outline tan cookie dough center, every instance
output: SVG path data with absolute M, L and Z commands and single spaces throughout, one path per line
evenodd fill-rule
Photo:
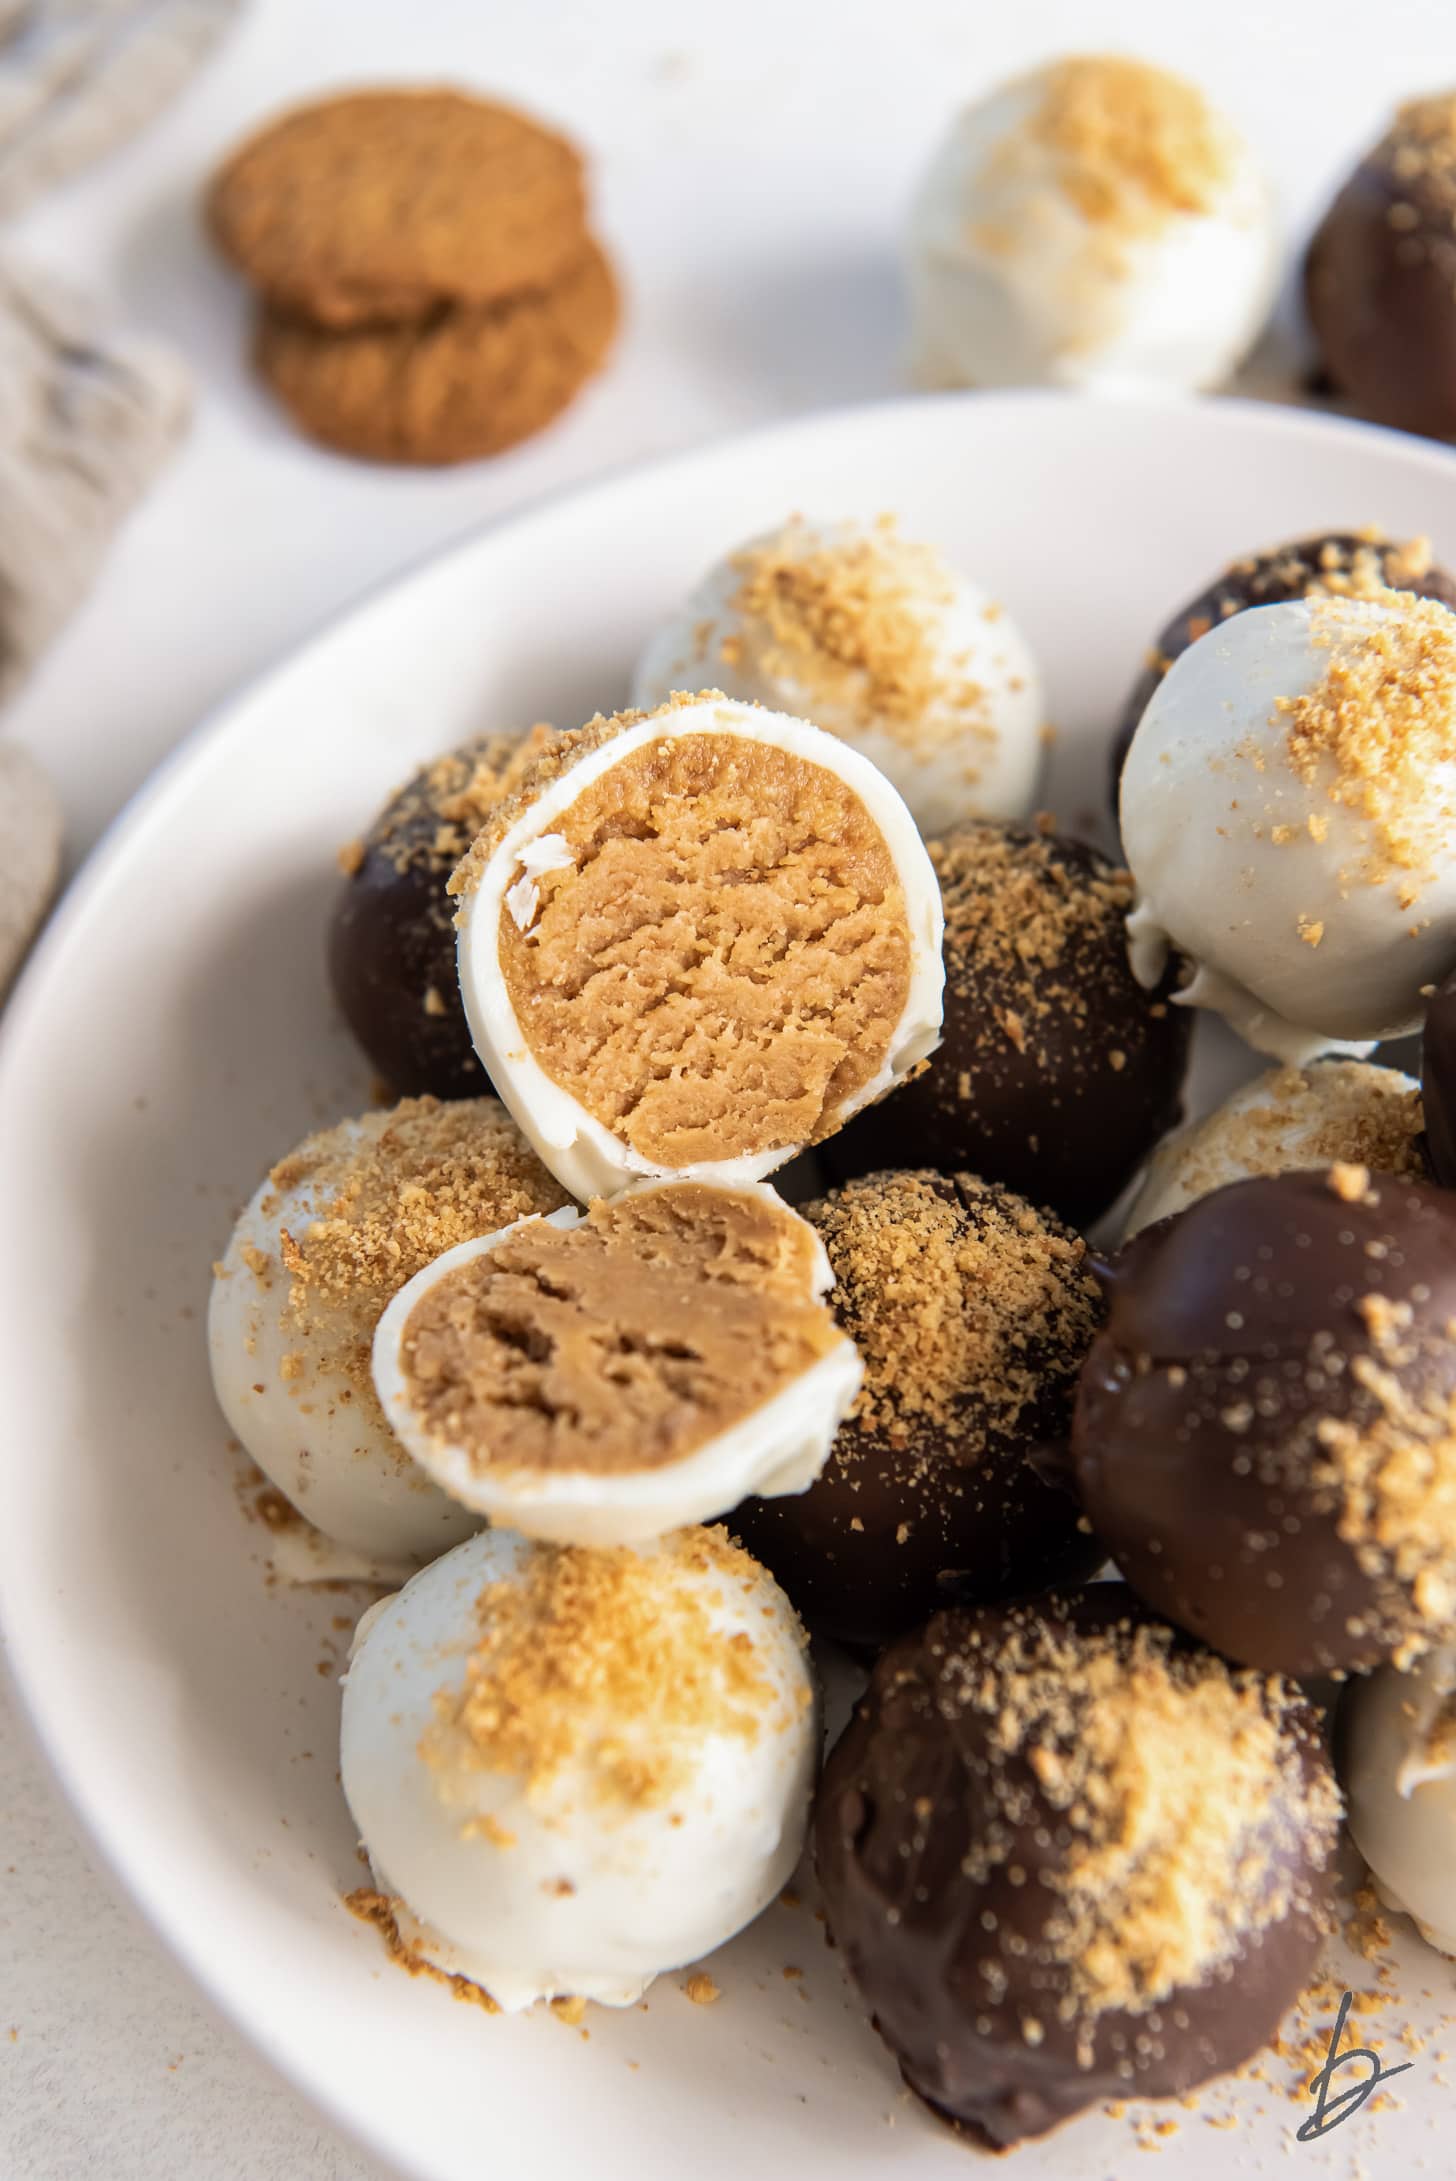
M 761 1406 L 832 1349 L 839 1338 L 828 1310 L 812 1296 L 817 1251 L 811 1231 L 787 1209 L 758 1197 L 684 1182 L 593 1207 L 571 1230 L 537 1221 L 437 1281 L 414 1309 L 404 1330 L 402 1356 L 408 1396 L 424 1430 L 467 1451 L 478 1470 L 571 1470 L 611 1476 L 654 1469 L 684 1458 Z
M 886 840 L 860 798 L 838 775 L 777 746 L 738 736 L 691 734 L 643 744 L 591 783 L 551 827 L 570 851 L 570 865 L 541 877 L 537 912 L 523 933 L 508 901 L 500 920 L 499 959 L 517 1019 L 537 1064 L 597 1121 L 654 1165 L 676 1167 L 813 1142 L 832 1132 L 842 1109 L 885 1065 L 910 992 L 911 944 L 904 896 Z

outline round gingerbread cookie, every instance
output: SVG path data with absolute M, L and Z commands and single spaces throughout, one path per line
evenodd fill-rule
M 261 375 L 306 434 L 340 451 L 382 461 L 439 465 L 495 454 L 543 428 L 561 411 L 604 358 L 619 318 L 618 290 L 607 258 L 594 242 L 550 290 L 522 294 L 491 307 L 447 307 L 420 324 L 328 331 L 275 310 L 264 309 L 254 356 Z
M 274 305 L 331 327 L 414 320 L 444 301 L 484 305 L 523 289 L 547 287 L 582 254 L 586 200 L 580 155 L 568 141 L 508 107 L 446 89 L 360 92 L 291 111 L 244 143 L 216 175 L 208 198 L 208 222 L 221 249 Z

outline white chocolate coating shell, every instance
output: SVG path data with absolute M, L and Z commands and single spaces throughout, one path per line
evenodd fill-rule
M 492 1235 L 447 1251 L 402 1288 L 381 1316 L 375 1339 L 374 1377 L 383 1412 L 422 1470 L 464 1506 L 533 1538 L 565 1544 L 600 1546 L 635 1544 L 729 1513 L 751 1494 L 769 1498 L 805 1491 L 823 1469 L 840 1424 L 847 1415 L 864 1376 L 861 1358 L 847 1337 L 758 1409 L 678 1461 L 632 1472 L 494 1470 L 477 1466 L 466 1449 L 435 1437 L 423 1426 L 412 1403 L 401 1348 L 409 1318 L 432 1286 L 459 1266 L 489 1252 L 529 1221 L 518 1221 Z M 834 1283 L 829 1259 L 815 1233 L 813 1295 L 822 1297 Z M 584 1216 L 569 1209 L 546 1215 L 551 1224 L 569 1229 Z M 758 1184 L 752 1190 L 794 1218 L 769 1185 Z M 651 1180 L 621 1193 L 627 1196 L 663 1187 Z
M 713 1568 L 703 1575 L 715 1627 L 752 1645 L 755 1665 L 787 1699 L 752 1741 L 719 1732 L 699 1736 L 686 1785 L 663 1807 L 604 1811 L 587 1764 L 575 1759 L 533 1800 L 518 1778 L 480 1768 L 451 1776 L 447 1797 L 419 1751 L 439 1690 L 458 1690 L 464 1678 L 477 1598 L 485 1585 L 508 1575 L 527 1547 L 510 1532 L 476 1535 L 371 1610 L 359 1626 L 344 1685 L 340 1760 L 344 1790 L 380 1887 L 408 1904 L 400 1935 L 434 1965 L 477 1982 L 508 2012 L 560 1993 L 618 2006 L 633 2004 L 658 1973 L 696 1960 L 730 1938 L 774 1900 L 795 1866 L 803 1842 L 818 1754 L 819 1721 L 806 1654 L 792 1608 L 766 1573 L 747 1588 Z M 602 1732 L 632 1726 L 603 1712 Z
M 1419 1085 L 1400 1071 L 1359 1061 L 1324 1060 L 1303 1071 L 1275 1068 L 1242 1087 L 1209 1115 L 1174 1132 L 1158 1147 L 1127 1219 L 1124 1240 L 1217 1189 L 1252 1176 L 1303 1170 L 1334 1161 L 1361 1164 L 1361 1148 L 1373 1117 L 1382 1109 L 1418 1097 Z
M 1404 1673 L 1388 1667 L 1351 1686 L 1346 1698 L 1342 1768 L 1351 1832 L 1387 1904 L 1411 1914 L 1428 1943 L 1456 1957 L 1456 1713 L 1456 1652 L 1449 1648 L 1428 1654 L 1415 1668 Z
M 762 618 L 744 614 L 734 603 L 745 578 L 736 553 L 719 562 L 646 644 L 636 669 L 632 702 L 645 708 L 663 703 L 673 692 L 714 685 L 730 696 L 810 720 L 858 749 L 896 786 L 923 833 L 932 838 L 968 816 L 1023 817 L 1032 807 L 1041 766 L 1044 702 L 1040 677 L 1026 639 L 990 596 L 934 555 L 937 597 L 927 592 L 922 612 L 937 675 L 950 694 L 913 744 L 895 723 L 848 702 L 827 697 L 773 663 L 774 642 Z M 795 523 L 747 542 L 738 552 L 746 556 L 769 544 L 815 550 L 841 543 L 875 544 L 875 529 L 844 521 L 832 524 Z M 980 702 L 958 702 L 953 691 L 965 682 L 976 685 Z
M 1146 984 L 1157 982 L 1170 942 L 1196 964 L 1196 977 L 1176 999 L 1222 1013 L 1251 1046 L 1297 1065 L 1327 1050 L 1362 1053 L 1374 1042 L 1416 1030 L 1424 1014 L 1423 991 L 1456 963 L 1456 841 L 1412 905 L 1402 904 L 1399 872 L 1372 884 L 1359 875 L 1371 852 L 1368 821 L 1329 796 L 1328 758 L 1308 783 L 1285 761 L 1278 701 L 1298 698 L 1321 682 L 1331 655 L 1315 638 L 1329 612 L 1374 626 L 1402 610 L 1374 600 L 1297 600 L 1246 610 L 1205 634 L 1176 660 L 1146 708 L 1129 752 L 1120 786 L 1123 845 L 1139 891 L 1129 925 L 1134 970 Z M 1456 786 L 1456 764 L 1435 767 L 1431 794 L 1447 798 Z M 1312 815 L 1325 837 L 1310 834 Z
M 318 1210 L 309 1181 L 285 1193 L 266 1179 L 240 1216 L 212 1289 L 207 1327 L 216 1398 L 231 1429 L 260 1470 L 321 1533 L 371 1562 L 400 1572 L 424 1564 L 479 1528 L 481 1517 L 450 1499 L 411 1459 L 387 1424 L 367 1372 L 356 1377 L 330 1361 L 328 1335 L 301 1329 L 286 1312 L 289 1278 L 279 1256 L 281 1229 L 302 1230 Z M 336 1133 L 349 1141 L 383 1131 L 390 1117 L 383 1113 L 342 1123 Z M 245 1251 L 261 1252 L 269 1267 L 261 1277 L 248 1263 Z
M 460 987 L 472 1038 L 500 1098 L 545 1166 L 580 1201 L 611 1195 L 645 1175 L 736 1184 L 762 1179 L 805 1148 L 797 1144 L 669 1169 L 649 1161 L 591 1115 L 577 1099 L 547 1075 L 528 1045 L 499 965 L 498 933 L 503 905 L 515 886 L 554 859 L 552 825 L 589 784 L 636 750 L 658 739 L 717 732 L 776 745 L 836 774 L 856 793 L 883 833 L 903 889 L 911 950 L 909 991 L 884 1064 L 844 1109 L 841 1118 L 881 1095 L 939 1044 L 943 988 L 943 914 L 939 883 L 909 811 L 892 785 L 861 754 L 805 721 L 708 694 L 701 701 L 654 714 L 591 751 L 540 791 L 501 840 L 462 906 L 458 946 Z
M 1054 158 L 1021 135 L 1040 102 L 1040 74 L 1010 83 L 962 111 L 934 156 L 913 202 L 904 246 L 917 376 L 930 385 L 1048 385 L 1100 391 L 1206 388 L 1226 380 L 1253 344 L 1271 308 L 1279 276 L 1279 244 L 1268 187 L 1250 151 L 1226 124 L 1232 170 L 1211 212 L 1174 212 L 1154 231 L 1120 239 L 1115 253 L 1061 187 Z M 1019 140 L 1015 162 L 997 159 L 1008 140 Z

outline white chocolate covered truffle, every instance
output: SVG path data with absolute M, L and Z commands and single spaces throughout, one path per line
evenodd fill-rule
M 506 2011 L 558 1994 L 629 2006 L 661 1972 L 695 1961 L 726 1941 L 774 1900 L 799 1859 L 818 1755 L 819 1717 L 801 1627 L 773 1579 L 720 1531 L 684 1530 L 649 1546 L 601 1552 L 533 1545 L 506 1531 L 475 1535 L 366 1614 L 356 1635 L 344 1688 L 340 1766 L 344 1791 L 405 1954 L 478 1984 Z
M 943 982 L 940 886 L 910 814 L 893 785 L 857 750 L 809 723 L 709 693 L 643 715 L 628 713 L 562 737 L 525 790 L 481 836 L 450 884 L 458 895 L 460 986 L 473 1039 L 494 1085 L 546 1165 L 583 1201 L 649 1175 L 737 1182 L 759 1180 L 887 1090 L 938 1043 Z
M 1434 602 L 1391 592 L 1379 598 L 1314 597 L 1249 609 L 1205 634 L 1176 660 L 1142 715 L 1121 778 L 1121 836 L 1138 891 L 1129 926 L 1134 970 L 1149 985 L 1161 976 L 1170 943 L 1195 970 L 1177 1000 L 1217 1010 L 1256 1049 L 1298 1064 L 1330 1048 L 1356 1052 L 1420 1026 L 1426 993 L 1456 962 L 1456 615 Z
M 1423 1172 L 1419 1148 L 1422 1119 L 1421 1091 L 1414 1079 L 1395 1069 L 1353 1060 L 1323 1060 L 1305 1069 L 1273 1068 L 1242 1087 L 1207 1116 L 1172 1133 L 1157 1149 L 1127 1220 L 1126 1238 L 1224 1186 L 1247 1178 L 1342 1164 L 1413 1175 Z
M 996 602 L 947 563 L 933 547 L 903 539 L 893 521 L 812 523 L 797 516 L 778 530 L 753 539 L 717 564 L 647 644 L 637 667 L 633 702 L 652 707 L 677 691 L 715 684 L 731 696 L 811 720 L 860 750 L 896 785 L 924 834 L 937 835 L 968 816 L 1021 817 L 1031 809 L 1042 757 L 1043 699 L 1039 674 L 1024 638 Z
M 423 1470 L 461 1503 L 533 1537 L 596 1546 L 634 1542 L 728 1512 L 750 1495 L 772 1497 L 805 1489 L 821 1470 L 863 1378 L 861 1359 L 822 1301 L 834 1278 L 818 1233 L 767 1186 L 648 1181 L 579 1211 L 560 1211 L 451 1250 L 414 1277 L 382 1314 L 375 1340 L 374 1376 L 384 1414 Z
M 1042 384 L 1091 389 L 1205 388 L 1227 379 L 1257 338 L 1270 309 L 1278 279 L 1278 242 L 1267 183 L 1243 138 L 1194 86 L 1162 70 L 1122 57 L 1078 57 L 1061 60 L 1005 85 L 963 110 L 937 152 L 915 198 L 905 242 L 917 372 L 932 385 Z
M 1410 1914 L 1425 1938 L 1444 1953 L 1456 1956 L 1456 1651 L 1449 1647 L 1431 1652 L 1407 1672 L 1387 1667 L 1350 1687 L 1342 1720 L 1341 1767 L 1350 1830 L 1387 1905 Z
M 369 1560 L 408 1569 L 451 1547 L 478 1527 L 482 1517 L 451 1499 L 418 1468 L 385 1422 L 372 1379 L 372 1345 L 379 1315 L 400 1286 L 443 1251 L 519 1216 L 558 1208 L 565 1198 L 496 1100 L 484 1098 L 445 1105 L 426 1097 L 347 1121 L 309 1137 L 272 1170 L 242 1213 L 214 1279 L 208 1318 L 212 1375 L 220 1407 L 246 1452 L 319 1532 Z

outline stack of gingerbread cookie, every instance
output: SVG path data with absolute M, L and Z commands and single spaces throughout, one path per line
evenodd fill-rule
M 226 162 L 211 187 L 208 210 L 213 238 L 260 292 L 255 361 L 264 379 L 306 432 L 336 449 L 378 460 L 442 464 L 498 453 L 555 418 L 604 359 L 617 324 L 619 299 L 609 260 L 589 231 L 582 159 L 573 144 L 511 108 L 448 89 L 363 91 L 295 109 L 251 138 Z

